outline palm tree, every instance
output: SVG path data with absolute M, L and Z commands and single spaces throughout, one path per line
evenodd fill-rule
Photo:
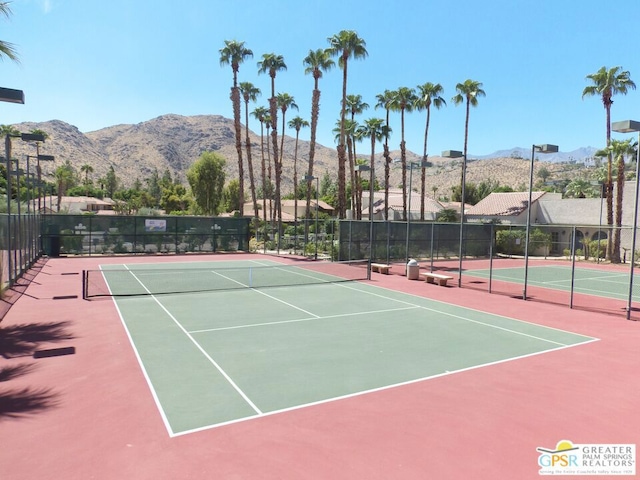
M 463 217 L 465 200 L 465 175 L 467 155 L 468 133 L 470 106 L 477 106 L 479 97 L 484 97 L 485 93 L 482 87 L 482 83 L 467 78 L 463 83 L 457 83 L 456 88 L 457 93 L 452 99 L 454 106 L 464 102 L 466 106 L 465 127 L 461 181 L 461 209 L 460 213 Z
M 42 180 L 41 169 L 39 161 L 40 149 L 40 142 L 36 140 L 35 144 L 36 148 L 36 152 L 37 162 L 36 166 L 38 185 L 38 210 L 40 211 L 41 206 L 42 188 L 41 184 Z M 32 129 L 30 133 L 37 135 L 42 135 L 45 141 L 49 138 L 49 134 L 44 131 L 40 129 Z
M 426 120 L 423 150 L 423 163 L 427 161 L 428 150 L 427 149 L 430 120 L 431 106 L 440 109 L 443 105 L 446 106 L 446 102 L 441 96 L 444 92 L 443 87 L 439 84 L 435 84 L 429 82 L 418 86 L 418 98 L 415 103 L 415 108 L 419 111 L 426 110 Z M 425 216 L 426 179 L 426 170 L 423 164 L 421 175 L 421 197 L 420 220 L 424 220 Z
M 313 172 L 317 127 L 319 114 L 320 100 L 321 93 L 318 87 L 319 81 L 324 72 L 328 71 L 336 64 L 331 58 L 328 50 L 318 49 L 314 51 L 310 50 L 308 55 L 303 61 L 305 68 L 305 74 L 312 74 L 314 81 L 314 88 L 312 94 L 312 98 L 309 153 L 308 178 L 313 177 Z M 310 212 L 311 190 L 312 180 L 308 180 L 306 198 L 306 218 L 310 218 Z M 306 223 L 305 232 L 305 239 L 308 232 L 308 223 Z
M 635 89 L 636 85 L 630 78 L 630 73 L 627 71 L 622 71 L 622 67 L 619 66 L 608 69 L 604 65 L 595 73 L 586 76 L 586 78 L 592 82 L 592 85 L 585 87 L 582 94 L 582 98 L 589 96 L 600 96 L 602 102 L 606 113 L 606 146 L 608 147 L 611 142 L 611 121 L 610 114 L 614 95 L 619 94 L 626 95 L 629 89 Z M 612 159 L 610 150 L 607 155 L 608 160 L 607 167 L 606 193 L 607 203 L 607 222 L 609 226 L 613 225 L 613 192 Z M 608 242 L 607 249 L 607 258 L 611 260 L 613 252 L 613 246 L 612 242 Z
M 244 42 L 224 40 L 225 46 L 220 51 L 220 65 L 231 65 L 233 73 L 233 83 L 230 96 L 232 102 L 234 115 L 235 144 L 238 157 L 238 170 L 239 182 L 238 203 L 241 215 L 243 214 L 244 194 L 244 176 L 242 155 L 241 132 L 241 103 L 237 77 L 240 65 L 246 59 L 253 56 L 253 52 L 244 46 Z
M 262 55 L 262 60 L 258 62 L 259 74 L 264 73 L 268 73 L 271 80 L 271 96 L 269 100 L 269 110 L 274 164 L 276 167 L 276 186 L 275 199 L 276 207 L 279 217 L 279 223 L 281 220 L 281 201 L 279 196 L 277 166 L 279 160 L 277 132 L 277 122 L 278 106 L 275 88 L 275 79 L 278 72 L 287 69 L 283 56 L 272 53 Z
M 295 234 L 297 240 L 297 229 L 298 207 L 298 190 L 297 167 L 298 144 L 299 138 L 299 133 L 302 127 L 309 127 L 309 122 L 305 120 L 298 116 L 297 116 L 288 122 L 289 128 L 295 129 L 296 133 L 295 145 L 294 154 L 294 168 L 293 172 L 294 192 L 294 216 Z M 297 241 L 293 243 L 297 246 Z
M 94 168 L 89 164 L 83 164 L 80 168 L 80 172 L 84 174 L 85 178 L 84 182 L 87 196 L 89 195 L 89 185 L 90 187 L 89 175 L 94 172 Z
M 389 115 L 394 96 L 394 92 L 386 89 L 383 94 L 376 95 L 377 102 L 375 108 L 384 108 L 386 111 L 385 124 L 386 126 L 385 139 L 383 147 L 383 156 L 385 160 L 385 180 L 384 209 L 384 214 L 385 220 L 388 220 L 389 202 L 389 190 L 390 170 L 391 158 L 388 145 L 388 139 L 391 132 L 391 129 L 389 125 Z
M 386 138 L 386 129 L 385 120 L 378 118 L 370 118 L 365 120 L 363 125 L 359 127 L 359 132 L 363 138 L 369 138 L 371 141 L 370 168 L 370 182 L 375 180 L 375 146 L 376 142 Z M 369 219 L 373 220 L 373 200 L 372 195 L 374 186 L 370 184 L 369 187 Z M 370 242 L 374 242 L 372 238 Z
M 341 114 L 340 118 L 341 128 L 339 142 L 337 149 L 338 155 L 338 204 L 337 206 L 339 217 L 344 219 L 346 208 L 346 180 L 345 173 L 346 163 L 345 122 L 347 103 L 346 104 L 347 95 L 348 61 L 350 58 L 357 59 L 365 58 L 368 54 L 365 41 L 359 37 L 355 31 L 347 30 L 343 30 L 328 39 L 330 45 L 329 49 L 330 55 L 339 57 L 339 65 L 343 71 L 342 97 L 341 106 Z
M 264 127 L 266 119 L 268 115 L 268 109 L 265 107 L 257 107 L 253 110 L 252 115 L 260 122 L 260 126 L 261 150 L 261 166 L 262 186 L 263 208 L 263 212 L 265 223 L 267 218 L 266 215 L 266 196 L 267 198 L 266 189 L 266 171 L 264 149 Z
M 413 110 L 415 102 L 417 98 L 414 89 L 406 87 L 401 87 L 396 91 L 391 104 L 391 109 L 401 113 L 401 140 L 400 147 L 401 153 L 402 175 L 403 197 L 403 218 L 406 222 L 410 213 L 411 212 L 407 212 L 407 187 L 407 177 L 406 146 L 404 134 L 405 130 L 405 112 L 410 112 Z M 408 195 L 412 195 L 410 191 Z
M 623 191 L 625 180 L 625 155 L 633 156 L 635 153 L 637 146 L 631 138 L 623 141 L 617 140 L 612 140 L 607 148 L 606 146 L 605 152 L 601 151 L 596 152 L 596 156 L 604 156 L 602 153 L 615 158 L 617 165 L 616 190 L 615 219 L 615 228 L 613 232 L 613 236 L 612 243 L 610 259 L 612 263 L 621 263 L 620 253 L 622 217 L 623 199 Z
M 274 159 L 276 182 L 276 187 L 275 192 L 276 202 L 276 206 L 278 214 L 278 218 L 279 232 L 281 227 L 282 217 L 281 192 L 281 181 L 283 165 L 284 141 L 285 134 L 284 134 L 286 122 L 286 113 L 289 108 L 299 109 L 293 97 L 287 93 L 279 93 L 276 98 L 278 106 L 282 113 L 282 133 L 280 149 L 280 159 Z
M 351 113 L 351 121 L 355 123 L 355 116 L 361 114 L 370 107 L 368 104 L 362 100 L 362 96 L 358 94 L 351 94 L 346 97 L 348 111 Z M 351 138 L 352 157 L 350 158 L 351 176 L 353 183 L 355 176 L 355 159 L 357 158 L 356 149 L 356 143 L 359 139 L 357 138 L 359 134 L 358 126 L 356 123 L 356 127 L 352 133 Z M 353 192 L 352 188 L 352 196 L 358 203 L 358 192 Z M 360 206 L 356 206 L 357 210 L 359 213 L 361 210 Z
M 260 89 L 256 87 L 250 82 L 241 82 L 239 85 L 242 96 L 245 103 L 245 135 L 247 158 L 247 163 L 249 171 L 250 189 L 255 218 L 259 216 L 256 194 L 254 172 L 251 151 L 251 144 L 249 132 L 249 102 L 251 101 L 255 102 L 261 93 Z
M 0 136 L 5 137 L 5 146 L 7 167 L 6 176 L 6 186 L 8 209 L 7 213 L 11 214 L 10 199 L 12 198 L 13 190 L 11 184 L 11 175 L 9 170 L 11 170 L 12 150 L 12 146 L 11 137 L 20 137 L 20 132 L 14 127 L 10 125 L 0 125 Z M 19 191 L 19 186 L 17 188 Z
M 16 51 L 13 44 L 5 41 L 0 41 L 0 60 L 4 56 L 18 63 L 19 61 Z M 9 18 L 12 13 L 9 4 L 11 2 L 0 2 L 0 15 L 4 15 L 5 17 Z

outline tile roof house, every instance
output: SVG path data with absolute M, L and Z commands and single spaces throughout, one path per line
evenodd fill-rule
M 476 204 L 466 210 L 466 217 L 468 221 L 484 221 L 484 222 L 497 220 L 501 223 L 506 223 L 521 224 L 526 223 L 529 198 L 529 192 L 493 192 Z M 542 192 L 532 192 L 532 202 L 533 206 L 532 215 L 532 223 L 534 223 L 533 218 L 538 208 L 538 201 L 543 197 L 550 197 L 561 199 L 561 194 Z

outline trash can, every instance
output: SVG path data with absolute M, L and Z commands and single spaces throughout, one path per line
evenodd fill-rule
M 418 262 L 414 259 L 410 259 L 407 264 L 406 267 L 406 273 L 407 279 L 412 280 L 418 280 L 419 278 L 419 266 Z

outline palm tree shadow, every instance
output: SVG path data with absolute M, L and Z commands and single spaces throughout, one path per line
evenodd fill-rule
M 57 395 L 47 388 L 41 388 L 39 389 L 26 387 L 21 389 L 10 391 L 0 391 L 0 420 L 4 418 L 10 419 L 14 419 L 41 412 L 58 404 Z M 30 373 L 36 368 L 33 363 L 0 368 L 0 382 L 5 382 Z
M 37 389 L 27 387 L 19 390 L 0 392 L 0 419 L 5 418 L 19 418 L 27 415 L 39 413 L 47 409 L 57 406 L 58 402 L 57 395 L 47 388 L 41 388 Z
M 41 343 L 46 342 L 56 342 L 73 339 L 74 337 L 67 329 L 69 322 L 63 321 L 59 322 L 39 323 L 13 325 L 8 327 L 0 328 L 0 355 L 5 358 L 9 358 L 32 355 Z

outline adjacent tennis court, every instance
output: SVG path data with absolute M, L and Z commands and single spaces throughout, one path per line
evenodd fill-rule
M 361 280 L 366 278 L 366 265 L 316 262 L 286 265 L 268 260 L 236 262 L 196 262 L 155 265 L 105 265 L 98 274 L 85 275 L 85 295 L 112 295 L 170 437 L 362 394 L 591 342 L 594 338 L 382 288 Z
M 533 286 L 556 290 L 567 291 L 572 290 L 577 293 L 621 300 L 626 300 L 629 296 L 629 272 L 624 272 L 620 270 L 613 271 L 605 269 L 585 268 L 576 267 L 573 271 L 573 277 L 571 265 L 529 265 L 528 269 L 527 284 Z M 465 270 L 464 275 L 486 279 L 491 278 L 500 281 L 522 284 L 524 279 L 525 272 L 524 267 L 510 267 L 504 268 Z M 635 282 L 633 286 L 633 301 L 640 302 L 640 286 Z

